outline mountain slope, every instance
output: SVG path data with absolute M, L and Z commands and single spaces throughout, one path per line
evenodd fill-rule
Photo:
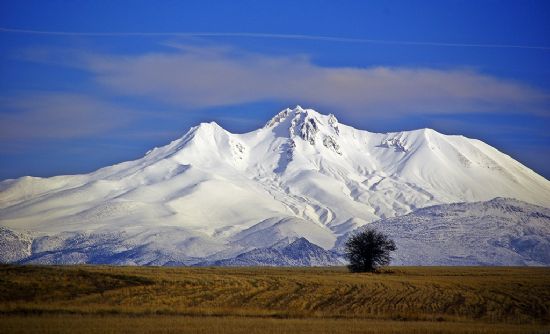
M 200 266 L 321 266 L 344 265 L 345 261 L 342 256 L 330 251 L 328 251 L 310 242 L 305 238 L 301 237 L 286 245 L 277 245 L 267 248 L 257 248 L 239 255 L 233 258 L 201 263 L 196 264 Z
M 396 243 L 398 249 L 394 256 L 393 264 L 419 265 L 550 265 L 550 209 L 511 199 L 496 198 L 486 202 L 444 204 L 420 209 L 406 215 L 378 221 L 368 226 L 389 235 Z M 341 236 L 339 240 L 337 249 L 341 250 L 347 236 Z
M 550 206 L 550 182 L 510 157 L 480 141 L 458 136 L 448 136 L 429 129 L 381 134 L 358 130 L 339 123 L 333 115 L 322 115 L 313 110 L 298 107 L 281 111 L 261 129 L 243 134 L 231 134 L 215 123 L 205 123 L 193 128 L 181 138 L 163 147 L 153 149 L 140 159 L 107 167 L 86 175 L 72 175 L 47 178 L 26 177 L 0 182 L 0 226 L 22 233 L 29 230 L 36 237 L 49 238 L 54 251 L 65 244 L 57 236 L 64 235 L 67 240 L 102 239 L 104 235 L 117 236 L 110 247 L 127 248 L 130 253 L 116 262 L 140 264 L 193 261 L 197 258 L 216 260 L 226 259 L 257 248 L 269 247 L 286 238 L 295 239 L 303 237 L 326 249 L 332 248 L 339 236 L 375 220 L 405 214 L 422 207 L 445 203 L 488 200 L 498 196 L 509 197 L 544 206 Z M 74 255 L 84 261 L 92 261 L 88 256 Z M 93 261 L 102 261 L 99 254 Z

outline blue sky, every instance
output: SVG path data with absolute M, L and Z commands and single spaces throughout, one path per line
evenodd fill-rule
M 515 158 L 550 179 L 550 3 L 546 1 L 160 1 L 2 1 L 0 5 L 0 180 L 27 175 L 46 176 L 89 172 L 103 166 L 141 157 L 147 150 L 178 138 L 197 122 L 214 120 L 232 132 L 246 132 L 259 127 L 281 109 L 298 104 L 336 115 L 342 123 L 370 131 L 383 132 L 430 127 L 447 134 L 461 134 L 482 140 Z

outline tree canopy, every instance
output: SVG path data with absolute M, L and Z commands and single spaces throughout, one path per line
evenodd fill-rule
M 367 229 L 363 231 L 352 235 L 347 241 L 345 245 L 345 256 L 349 261 L 348 269 L 352 272 L 374 272 L 381 266 L 389 264 L 391 260 L 390 252 L 397 250 L 395 243 L 384 234 L 372 229 Z

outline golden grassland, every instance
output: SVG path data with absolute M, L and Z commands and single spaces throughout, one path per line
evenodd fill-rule
M 126 316 L 66 315 L 48 316 L 10 316 L 0 320 L 5 333 L 35 333 L 39 334 L 70 333 L 96 334 L 101 333 L 185 333 L 218 334 L 280 334 L 310 333 L 314 334 L 343 333 L 370 334 L 412 334 L 431 333 L 462 334 L 467 333 L 486 334 L 500 333 L 507 334 L 530 333 L 548 333 L 548 328 L 534 325 L 490 324 L 463 322 L 429 322 L 417 321 L 409 322 L 389 320 L 345 319 L 321 319 L 317 318 L 285 319 L 245 317 L 200 317 L 178 316 L 148 316 L 132 317 Z
M 470 267 L 392 267 L 379 274 L 350 274 L 343 268 L 182 268 L 83 266 L 20 266 L 2 265 L 0 269 L 0 332 L 15 333 L 31 332 L 40 333 L 107 333 L 263 333 L 550 333 L 550 268 Z

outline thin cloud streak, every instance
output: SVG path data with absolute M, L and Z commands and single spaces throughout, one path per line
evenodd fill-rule
M 57 31 L 46 31 L 0 27 L 0 32 L 9 33 L 31 34 L 38 35 L 96 37 L 130 37 L 134 36 L 149 37 L 221 37 L 254 38 L 283 39 L 292 40 L 308 40 L 343 43 L 399 45 L 404 46 L 425 46 L 448 47 L 479 48 L 520 49 L 529 49 L 550 51 L 550 46 L 525 45 L 505 44 L 479 43 L 455 43 L 449 42 L 415 41 L 381 40 L 374 39 L 354 38 L 312 35 L 294 34 L 276 34 L 260 33 L 230 32 L 226 33 L 220 32 L 79 32 Z

